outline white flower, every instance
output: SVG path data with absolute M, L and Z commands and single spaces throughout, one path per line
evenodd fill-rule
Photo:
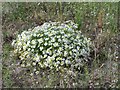
M 66 34 L 64 34 L 64 37 L 68 37 L 68 35 Z
M 66 43 L 65 46 L 65 48 L 68 48 L 69 47 Z
M 64 51 L 64 56 L 66 57 L 68 53 L 66 52 L 68 51 Z
M 30 44 L 30 40 L 28 41 L 27 42 L 27 46 L 31 45 Z
M 59 37 L 58 41 L 61 42 L 61 39 Z
M 13 40 L 11 45 L 13 46 L 15 44 L 16 40 Z
M 35 67 L 33 71 L 36 71 L 36 69 Z
M 48 35 L 50 37 L 54 34 L 50 32 Z
M 47 68 L 48 64 L 47 61 L 46 63 L 45 61 L 44 64 Z
M 42 43 L 43 41 L 43 39 L 41 38 L 37 40 L 39 41 L 37 42 Z
M 18 41 L 18 46 L 21 46 L 22 44 L 23 43 Z
M 79 48 L 81 47 L 77 46 L 77 50 L 81 49 Z
M 60 36 L 57 36 L 57 38 L 60 38 Z
M 31 73 L 30 76 L 33 76 L 33 73 Z
M 23 47 L 23 50 L 26 50 L 27 46 L 25 44 Z
M 44 36 L 42 35 L 44 34 L 40 34 L 40 37 Z
M 47 49 L 46 53 L 50 55 L 52 55 L 52 51 L 49 49 Z
M 72 51 L 68 52 L 71 54 L 69 55 L 72 55 Z
M 33 66 L 37 65 L 35 64 L 37 63 L 33 62 Z
M 61 51 L 58 50 L 57 53 L 60 54 L 61 54 Z
M 44 50 L 43 49 L 43 47 L 40 47 L 40 51 Z
M 44 58 L 48 57 L 47 56 L 47 54 L 44 54 Z
M 40 30 L 40 26 L 38 26 L 34 28 L 34 31 Z
M 46 50 L 43 50 L 42 53 L 45 54 L 46 52 Z
M 32 49 L 28 48 L 28 52 L 29 51 Z
M 60 46 L 58 50 L 61 51 L 64 49 L 61 47 Z
M 61 61 L 61 65 L 64 65 L 64 61 Z
M 58 60 L 62 60 L 62 58 L 58 57 L 56 58 L 57 62 Z
M 64 32 L 62 31 L 59 33 L 64 34 Z
M 35 49 L 31 49 L 32 53 L 34 50 Z
M 55 42 L 55 38 L 53 37 L 51 41 L 54 42 Z
M 29 64 L 28 62 L 26 66 L 30 66 L 30 62 Z
M 52 45 L 53 43 L 50 41 L 48 41 L 48 45 Z
M 65 60 L 66 65 L 67 64 L 71 64 L 72 63 L 68 60 Z
M 64 39 L 66 37 L 62 36 L 61 38 Z
M 34 48 L 37 46 L 35 45 L 30 46 L 33 48 Z
M 45 42 L 44 45 L 47 46 L 47 42 Z
M 60 64 L 59 60 L 58 62 L 57 60 L 56 64 Z
M 58 43 L 54 43 L 53 46 L 56 47 L 60 45 Z
M 39 62 L 40 60 L 40 58 L 38 54 L 36 54 L 35 57 L 36 62 Z
M 21 67 L 25 67 L 25 64 L 21 64 Z
M 56 54 L 53 54 L 54 59 L 56 56 Z
M 39 71 L 36 71 L 36 74 L 39 74 Z
M 35 45 L 37 43 L 35 42 L 37 41 L 33 40 L 32 39 L 31 44 Z
M 46 41 L 50 39 L 49 38 L 45 38 Z
M 71 35 L 72 34 L 68 34 L 67 37 L 70 37 Z

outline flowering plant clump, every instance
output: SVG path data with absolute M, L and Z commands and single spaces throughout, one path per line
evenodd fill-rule
M 26 67 L 31 66 L 35 68 L 36 71 L 36 68 L 48 68 L 53 69 L 53 68 L 58 70 L 59 69 L 62 67 L 71 67 L 79 69 L 83 64 L 83 63 L 87 61 L 87 57 L 89 56 L 90 52 L 90 48 L 91 42 L 90 44 L 90 39 L 88 39 L 81 34 L 81 32 L 76 30 L 77 28 L 77 24 L 76 24 L 71 21 L 67 21 L 63 23 L 57 22 L 47 22 L 40 26 L 38 26 L 31 30 L 25 31 L 24 31 L 20 34 L 17 36 L 16 40 L 13 40 L 12 45 L 14 48 L 14 53 L 18 55 L 22 63 L 21 62 L 21 66 Z

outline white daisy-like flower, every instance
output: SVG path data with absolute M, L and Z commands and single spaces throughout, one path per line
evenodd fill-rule
M 41 44 L 43 41 L 43 39 L 41 38 L 37 40 L 39 41 L 38 42 Z
M 61 39 L 59 37 L 58 41 L 61 42 Z
M 37 43 L 35 42 L 37 41 L 33 40 L 32 39 L 31 44 L 35 45 Z
M 25 64 L 21 64 L 21 67 L 25 67 Z
M 44 62 L 44 64 L 47 68 L 48 67 L 48 63 L 46 62 Z
M 39 71 L 34 72 L 38 75 L 39 73 Z
M 52 51 L 49 49 L 47 49 L 46 52 L 47 54 L 52 55 Z
M 65 46 L 65 48 L 68 48 L 69 47 L 66 43 Z
M 40 47 L 40 51 L 44 50 L 43 49 L 43 47 Z
M 59 44 L 55 42 L 53 45 L 55 47 L 59 46 Z
M 49 38 L 45 38 L 46 41 L 50 39 Z
M 77 50 L 80 50 L 80 48 L 81 47 L 77 46 Z
M 66 52 L 68 51 L 64 51 L 64 56 L 66 57 L 68 53 Z
M 34 48 L 37 46 L 35 45 L 30 46 L 33 48 Z
M 45 54 L 46 54 L 46 50 L 43 50 L 42 53 Z
M 34 52 L 34 49 L 31 49 L 32 52 Z
M 44 45 L 47 46 L 47 42 L 45 42 Z
M 51 32 L 47 35 L 50 37 L 54 34 Z
M 30 44 L 30 40 L 27 41 L 27 46 L 31 45 Z
M 40 58 L 38 54 L 36 54 L 35 57 L 36 62 L 39 62 L 40 60 Z
M 64 61 L 61 61 L 61 65 L 64 65 Z
M 57 36 L 57 38 L 60 38 L 60 36 Z
M 62 31 L 59 33 L 64 34 L 64 32 Z
M 14 45 L 16 41 L 17 40 L 13 40 L 11 44 L 13 47 Z
M 50 56 L 48 56 L 46 60 L 48 63 L 51 63 L 52 60 Z
M 33 71 L 36 71 L 36 68 L 34 68 Z
M 31 73 L 30 76 L 33 76 L 33 73 Z
M 40 30 L 40 26 L 38 26 L 33 29 L 35 31 L 36 31 Z
M 72 51 L 68 52 L 71 54 L 69 55 L 72 55 Z
M 25 44 L 23 47 L 23 50 L 26 50 L 27 46 Z
M 41 34 L 38 36 L 42 37 L 45 35 Z
M 60 61 L 57 61 L 56 64 L 60 64 Z
M 31 66 L 30 62 L 29 64 L 28 62 L 26 66 Z
M 72 63 L 68 60 L 65 60 L 66 65 L 67 64 L 71 64 Z
M 33 64 L 34 67 L 36 64 L 36 62 L 31 63 Z
M 19 40 L 17 45 L 20 46 L 22 45 L 22 41 L 21 43 Z
M 55 38 L 53 37 L 54 38 L 50 38 L 52 39 L 51 42 L 55 42 Z
M 45 53 L 43 57 L 46 58 L 47 57 L 47 53 L 46 55 Z

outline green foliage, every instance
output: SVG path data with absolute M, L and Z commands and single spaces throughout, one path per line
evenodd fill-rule
M 12 81 L 12 77 L 11 79 L 12 73 L 11 75 L 12 71 L 11 73 L 10 68 L 8 68 L 8 63 L 11 61 L 7 62 L 9 61 L 6 61 L 10 59 L 10 55 L 9 57 L 10 54 L 9 54 L 11 50 L 11 45 L 7 43 L 3 45 L 3 64 L 2 71 L 3 77 L 2 75 L 3 79 L 3 86 L 6 87 L 12 87 L 13 82 Z
M 3 73 L 1 74 L 5 75 L 3 77 L 3 86 L 6 87 L 12 87 L 13 81 L 12 83 L 11 72 L 8 70 L 10 69 L 4 66 L 2 69 L 3 69 Z

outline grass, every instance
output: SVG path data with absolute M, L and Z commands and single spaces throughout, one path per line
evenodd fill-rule
M 10 55 L 9 57 L 11 49 L 10 47 L 12 46 L 9 44 L 4 44 L 3 47 L 3 69 L 2 67 L 3 73 L 2 71 L 3 77 L 3 86 L 8 87 L 12 87 L 12 83 L 14 82 L 12 82 L 11 73 L 9 66 L 9 62 L 10 60 L 9 59 Z

